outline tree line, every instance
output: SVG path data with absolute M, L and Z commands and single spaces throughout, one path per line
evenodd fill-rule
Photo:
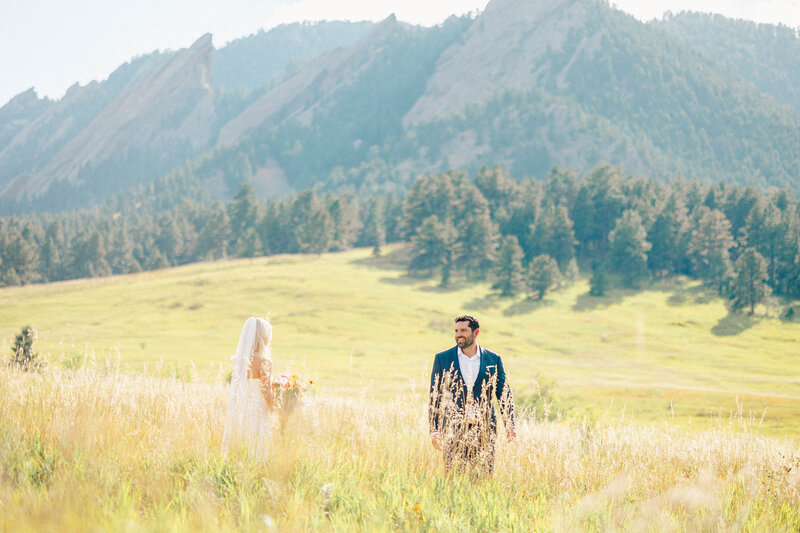
M 800 217 L 796 200 L 788 190 L 760 191 L 753 187 L 679 180 L 668 183 L 623 174 L 621 169 L 602 163 L 584 176 L 555 168 L 542 180 L 514 180 L 501 167 L 482 168 L 473 176 L 454 170 L 419 178 L 406 193 L 359 197 L 351 193 L 307 190 L 282 198 L 258 199 L 249 183 L 243 183 L 230 201 L 209 205 L 198 194 L 173 202 L 112 200 L 94 209 L 55 214 L 0 218 L 0 283 L 5 286 L 128 273 L 227 257 L 253 257 L 284 253 L 319 253 L 371 246 L 377 253 L 386 242 L 409 242 L 408 269 L 414 275 L 436 276 L 445 287 L 455 274 L 471 280 L 490 280 L 503 295 L 526 293 L 539 298 L 563 280 L 576 279 L 580 270 L 591 271 L 592 292 L 601 295 L 610 282 L 636 288 L 643 280 L 681 274 L 702 280 L 750 311 L 770 292 L 790 298 L 800 298 Z

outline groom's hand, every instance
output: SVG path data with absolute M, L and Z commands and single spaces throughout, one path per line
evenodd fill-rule
M 431 434 L 432 443 L 435 449 L 440 450 L 441 450 L 442 440 L 441 434 L 438 432 L 434 432 L 436 433 Z

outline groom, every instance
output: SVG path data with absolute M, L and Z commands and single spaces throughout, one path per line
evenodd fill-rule
M 435 448 L 443 451 L 446 469 L 449 473 L 455 464 L 460 471 L 467 467 L 476 469 L 485 474 L 493 473 L 496 432 L 496 417 L 493 399 L 498 401 L 508 440 L 513 440 L 516 435 L 513 397 L 506 376 L 500 356 L 478 345 L 479 323 L 473 316 L 463 315 L 454 319 L 456 346 L 435 356 L 431 377 L 429 415 L 432 440 Z

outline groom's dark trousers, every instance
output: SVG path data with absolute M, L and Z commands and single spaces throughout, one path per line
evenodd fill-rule
M 449 473 L 455 466 L 460 472 L 467 468 L 475 468 L 487 474 L 492 474 L 497 427 L 494 400 L 498 401 L 500 412 L 506 427 L 513 427 L 515 423 L 514 402 L 500 356 L 491 351 L 481 347 L 480 369 L 474 385 L 470 391 L 464 381 L 458 359 L 458 348 L 454 347 L 436 355 L 433 364 L 430 387 L 429 418 L 431 433 L 439 433 L 442 438 L 445 467 Z

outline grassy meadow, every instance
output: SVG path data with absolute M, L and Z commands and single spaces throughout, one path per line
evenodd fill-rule
M 33 374 L 1 367 L 0 380 L 0 531 L 11 531 L 563 531 L 796 531 L 800 526 L 800 450 L 796 442 L 749 432 L 746 421 L 698 432 L 618 420 L 545 421 L 529 415 L 520 418 L 517 441 L 499 445 L 495 475 L 485 480 L 467 475 L 444 476 L 440 458 L 428 444 L 422 394 L 404 393 L 384 402 L 367 394 L 315 394 L 301 413 L 293 414 L 284 425 L 274 424 L 272 445 L 266 461 L 257 461 L 241 449 L 224 458 L 219 451 L 226 397 L 224 384 L 142 376 L 104 367 Z
M 365 250 L 318 256 L 285 256 L 200 264 L 134 275 L 0 289 L 0 350 L 6 355 L 14 336 L 27 323 L 39 329 L 39 347 L 55 365 L 77 366 L 87 357 L 120 365 L 123 370 L 159 369 L 160 374 L 192 379 L 213 379 L 227 374 L 242 324 L 249 315 L 268 315 L 274 325 L 273 354 L 276 370 L 294 369 L 315 379 L 321 389 L 353 392 L 367 387 L 377 398 L 388 399 L 403 391 L 421 392 L 427 385 L 433 353 L 452 346 L 452 318 L 465 311 L 477 315 L 482 323 L 479 342 L 503 355 L 517 399 L 533 403 L 542 387 L 556 410 L 593 417 L 610 416 L 704 428 L 740 411 L 755 420 L 755 431 L 793 438 L 800 430 L 800 323 L 762 316 L 780 311 L 760 309 L 755 317 L 730 314 L 721 300 L 696 282 L 673 280 L 658 283 L 641 292 L 617 290 L 602 298 L 589 296 L 585 280 L 546 296 L 543 302 L 496 297 L 487 285 L 456 280 L 450 290 L 439 289 L 435 280 L 409 278 L 400 264 L 402 249 L 396 249 L 376 260 Z
M 699 284 L 685 280 L 660 281 L 640 292 L 612 291 L 604 298 L 589 297 L 585 280 L 548 295 L 542 302 L 497 297 L 487 285 L 456 280 L 450 289 L 439 289 L 435 281 L 407 277 L 402 266 L 403 248 L 395 248 L 375 259 L 367 249 L 319 256 L 286 256 L 201 264 L 127 276 L 0 289 L 0 349 L 5 357 L 16 333 L 27 323 L 39 329 L 38 347 L 50 362 L 44 373 L 25 373 L 0 364 L 0 531 L 311 531 L 498 531 L 800 531 L 800 323 L 778 319 L 779 309 L 760 309 L 754 318 L 729 313 L 723 302 Z M 452 317 L 463 312 L 475 313 L 483 323 L 479 341 L 502 355 L 521 409 L 519 437 L 513 444 L 500 443 L 494 477 L 443 476 L 441 460 L 428 442 L 425 411 L 427 383 L 433 354 L 452 345 Z M 219 449 L 226 404 L 225 379 L 242 324 L 249 315 L 268 315 L 274 324 L 273 355 L 276 371 L 291 369 L 316 381 L 303 412 L 275 425 L 268 462 L 258 462 L 242 450 L 223 458 Z

